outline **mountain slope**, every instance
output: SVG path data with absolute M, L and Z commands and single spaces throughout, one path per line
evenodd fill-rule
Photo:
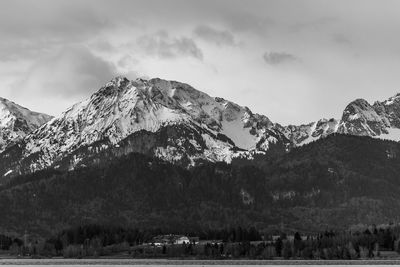
M 179 229 L 183 231 L 204 231 L 235 226 L 255 226 L 258 230 L 277 231 L 283 226 L 285 231 L 323 231 L 327 229 L 347 229 L 351 225 L 395 222 L 400 220 L 400 143 L 347 135 L 331 135 L 311 144 L 294 149 L 288 153 L 264 160 L 257 168 L 251 160 L 244 166 L 221 163 L 209 163 L 188 169 L 154 158 L 135 153 L 104 161 L 100 165 L 69 171 L 47 170 L 28 175 L 16 177 L 7 184 L 0 187 L 0 227 L 4 230 L 22 233 L 26 230 L 45 235 L 56 232 L 69 226 L 94 223 L 116 225 L 121 224 L 141 228 Z
M 152 148 L 146 154 L 163 158 L 173 162 L 180 162 L 180 159 L 185 158 L 185 166 L 192 166 L 199 160 L 216 161 L 229 161 L 241 151 L 267 151 L 270 146 L 279 143 L 283 148 L 290 143 L 275 127 L 267 117 L 253 113 L 247 108 L 221 98 L 213 98 L 183 83 L 158 79 L 130 81 L 122 77 L 116 77 L 88 99 L 75 105 L 25 138 L 22 142 L 1 154 L 0 173 L 8 173 L 11 169 L 15 174 L 30 172 L 50 167 L 63 167 L 73 169 L 88 157 L 106 149 L 111 149 L 117 154 L 132 152 L 146 152 L 131 146 L 121 148 L 121 142 L 127 138 L 142 138 L 150 133 L 156 133 L 158 139 L 165 140 Z M 163 137 L 168 131 L 162 130 L 166 127 L 186 134 Z
M 333 133 L 349 134 L 359 136 L 367 136 L 396 141 L 400 141 L 400 93 L 394 96 L 385 101 L 381 102 L 377 101 L 372 105 L 363 99 L 357 99 L 348 104 L 344 111 L 340 120 L 332 119 L 328 120 L 324 119 L 306 125 L 294 126 L 292 125 L 280 128 L 285 135 L 295 146 L 304 145 Z
M 51 116 L 44 114 L 33 112 L 10 101 L 4 98 L 0 98 L 0 152 L 3 152 L 6 148 L 8 146 L 22 139 L 28 134 L 38 128 L 42 125 L 50 120 Z
M 252 113 L 250 109 L 238 105 L 222 98 L 212 97 L 186 84 L 174 81 L 169 81 L 156 78 L 148 80 L 139 79 L 131 81 L 123 77 L 116 77 L 101 88 L 89 98 L 71 107 L 59 117 L 55 118 L 25 137 L 15 145 L 10 147 L 0 154 L 0 176 L 9 175 L 13 176 L 49 168 L 72 170 L 79 167 L 95 164 L 105 156 L 110 159 L 135 152 L 157 157 L 185 167 L 192 167 L 200 163 L 221 161 L 230 162 L 236 158 L 251 159 L 260 154 L 278 155 L 289 151 L 293 148 L 304 145 L 335 133 L 341 133 L 400 141 L 400 94 L 381 102 L 376 102 L 372 105 L 362 99 L 355 100 L 346 107 L 340 120 L 332 119 L 322 119 L 316 122 L 298 126 L 291 125 L 285 126 L 272 122 L 268 117 Z

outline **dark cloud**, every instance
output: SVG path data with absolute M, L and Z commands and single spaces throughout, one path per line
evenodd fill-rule
M 341 34 L 334 34 L 332 38 L 334 42 L 341 44 L 351 44 L 351 42 L 345 35 Z
M 81 5 L 75 1 L 45 0 L 34 1 L 14 0 L 8 2 L 1 7 L 0 12 L 0 33 L 3 37 L 10 37 L 21 40 L 44 40 L 54 42 L 56 41 L 61 42 L 66 40 L 73 41 L 84 39 L 97 33 L 105 28 L 113 25 L 108 17 L 96 11 L 96 9 L 84 4 Z
M 86 48 L 80 46 L 70 46 L 63 49 L 55 54 L 37 62 L 32 66 L 25 79 L 15 84 L 15 90 L 21 90 L 25 93 L 32 94 L 40 94 L 48 96 L 68 98 L 73 98 L 77 96 L 86 96 L 95 91 L 107 81 L 111 79 L 117 74 L 113 65 L 94 55 Z
M 299 59 L 293 55 L 283 52 L 266 52 L 265 54 L 264 52 L 263 58 L 265 61 L 267 63 L 271 65 L 276 65 L 289 62 L 296 61 Z
M 80 44 L 84 43 L 100 34 L 106 30 L 115 26 L 108 17 L 87 5 L 78 3 L 74 0 L 69 1 L 55 0 L 40 0 L 36 1 L 14 0 L 2 4 L 0 10 L 0 59 L 9 61 L 26 60 L 36 60 L 45 56 L 51 51 L 52 52 L 65 46 Z
M 201 26 L 197 26 L 194 30 L 195 35 L 199 37 L 208 42 L 214 43 L 218 45 L 229 45 L 231 46 L 235 44 L 235 39 L 232 33 L 228 31 L 224 31 L 215 29 L 211 27 L 204 25 L 199 25 Z
M 137 43 L 145 52 L 145 53 L 149 55 L 153 55 L 157 56 L 161 58 L 170 58 L 185 57 L 189 56 L 201 60 L 203 59 L 203 53 L 193 40 L 187 37 L 175 38 L 170 37 L 168 33 L 164 31 L 161 31 L 153 35 L 146 35 L 138 38 Z

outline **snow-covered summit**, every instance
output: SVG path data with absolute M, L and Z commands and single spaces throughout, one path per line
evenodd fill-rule
M 171 123 L 192 122 L 209 127 L 212 130 L 232 138 L 237 146 L 244 149 L 249 149 L 255 146 L 255 142 L 261 129 L 273 125 L 266 116 L 252 114 L 248 108 L 244 108 L 234 103 L 218 98 L 213 98 L 206 94 L 197 90 L 186 84 L 173 81 L 168 81 L 157 78 L 146 81 L 141 79 L 130 81 L 123 77 L 117 77 L 108 83 L 88 99 L 71 107 L 59 117 L 44 126 L 39 132 L 47 132 L 49 136 L 56 135 L 57 140 L 65 140 L 67 145 L 78 145 L 82 143 L 87 144 L 107 137 L 111 142 L 116 143 L 132 133 L 141 130 L 156 132 L 162 125 Z M 64 138 L 73 138 L 69 142 Z
M 28 134 L 42 125 L 51 119 L 51 116 L 31 111 L 4 98 L 0 98 L 0 152 L 4 151 L 6 147 L 20 140 Z
M 30 119 L 23 125 L 27 125 L 23 140 L 0 155 L 0 174 L 14 174 L 30 172 L 50 167 L 59 168 L 72 168 L 97 162 L 96 157 L 104 156 L 113 157 L 133 152 L 143 153 L 187 166 L 191 166 L 203 161 L 230 161 L 235 158 L 250 158 L 257 154 L 273 151 L 283 153 L 294 147 L 304 145 L 334 133 L 344 133 L 396 140 L 400 140 L 400 94 L 385 101 L 370 105 L 366 100 L 358 99 L 352 102 L 345 108 L 341 119 L 322 119 L 308 124 L 283 126 L 273 122 L 266 116 L 254 113 L 248 108 L 219 97 L 212 97 L 184 83 L 157 78 L 131 80 L 120 76 L 111 80 L 86 100 L 72 106 L 58 117 L 52 119 L 38 128 L 42 121 L 51 119 L 47 116 L 38 114 L 34 116 L 27 110 L 5 101 L 7 109 Z M 0 125 L 11 125 L 8 113 L 0 111 Z M 18 124 L 17 118 L 13 125 Z
M 166 127 L 183 127 L 191 133 L 191 137 L 183 136 L 181 142 L 176 142 L 180 137 L 175 137 L 174 146 L 153 148 L 155 153 L 166 159 L 183 157 L 190 150 L 192 154 L 190 161 L 194 162 L 198 157 L 207 160 L 224 160 L 229 161 L 234 157 L 238 150 L 268 150 L 271 143 L 276 144 L 279 133 L 274 129 L 274 124 L 265 116 L 252 113 L 247 107 L 243 107 L 224 99 L 211 97 L 207 94 L 195 89 L 188 84 L 156 78 L 147 80 L 139 79 L 131 81 L 123 77 L 116 77 L 107 83 L 89 98 L 70 107 L 59 117 L 53 119 L 35 131 L 24 139 L 24 149 L 22 153 L 22 158 L 38 158 L 33 162 L 29 163 L 29 169 L 36 170 L 51 166 L 73 152 L 99 142 L 105 142 L 110 146 L 119 146 L 119 143 L 133 134 L 143 132 L 155 133 Z M 189 139 L 190 144 L 182 145 Z

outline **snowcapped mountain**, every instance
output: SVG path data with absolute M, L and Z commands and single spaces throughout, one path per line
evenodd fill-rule
M 139 79 L 131 81 L 123 77 L 116 77 L 87 99 L 71 107 L 59 117 L 52 119 L 39 128 L 37 127 L 50 118 L 45 115 L 34 116 L 23 108 L 24 117 L 29 117 L 19 142 L 0 153 L 0 175 L 10 174 L 14 175 L 32 172 L 46 168 L 73 169 L 80 166 L 99 164 L 105 159 L 121 156 L 133 152 L 137 152 L 156 157 L 187 167 L 206 161 L 231 161 L 235 158 L 251 158 L 255 155 L 275 152 L 284 153 L 293 147 L 300 146 L 334 133 L 341 133 L 377 137 L 396 140 L 400 140 L 400 94 L 382 102 L 377 102 L 372 105 L 361 99 L 354 100 L 346 107 L 340 120 L 332 119 L 322 119 L 316 122 L 298 126 L 291 125 L 285 126 L 272 122 L 268 117 L 252 113 L 249 108 L 240 106 L 222 98 L 212 97 L 184 83 L 159 79 Z
M 15 173 L 26 173 L 49 167 L 72 168 L 86 163 L 100 153 L 110 153 L 115 156 L 135 152 L 139 152 L 160 157 L 172 162 L 178 162 L 188 166 L 193 165 L 200 161 L 231 161 L 232 158 L 251 151 L 267 151 L 272 144 L 286 146 L 290 143 L 267 117 L 253 113 L 247 108 L 221 98 L 214 98 L 183 83 L 158 79 L 130 81 L 122 77 L 116 77 L 88 99 L 71 107 L 59 117 L 53 119 L 26 137 L 17 145 L 0 155 L 0 173 L 7 173 L 11 170 Z
M 2 152 L 10 145 L 22 139 L 28 134 L 42 125 L 51 119 L 51 116 L 44 114 L 33 112 L 10 101 L 4 98 L 0 98 L 0 152 Z
M 333 133 L 347 134 L 361 136 L 368 136 L 376 138 L 386 139 L 396 141 L 400 141 L 400 94 L 398 94 L 382 102 L 377 101 L 372 105 L 363 99 L 357 99 L 348 104 L 344 111 L 340 120 L 332 119 L 328 120 L 324 119 L 306 125 L 296 126 L 287 126 L 280 129 L 291 142 L 296 146 L 303 145 Z

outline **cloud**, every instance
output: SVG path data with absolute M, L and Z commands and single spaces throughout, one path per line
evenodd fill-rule
M 113 25 L 109 19 L 96 10 L 95 5 L 91 7 L 85 4 L 80 5 L 75 1 L 42 0 L 36 1 L 13 0 L 3 4 L 0 13 L 0 32 L 3 37 L 9 37 L 21 39 L 56 41 L 85 39 L 88 35 L 92 35 L 108 27 Z
M 343 34 L 333 34 L 332 38 L 335 43 L 344 44 L 351 44 L 351 41 Z
M 296 61 L 299 59 L 293 55 L 283 52 L 266 52 L 265 54 L 264 52 L 263 58 L 265 61 L 267 63 L 271 65 L 276 65 L 291 62 Z
M 91 8 L 84 4 L 80 5 L 74 0 L 69 1 L 47 0 L 30 1 L 18 0 L 9 1 L 5 0 L 2 4 L 0 11 L 0 60 L 7 61 L 19 61 L 36 60 L 67 45 L 83 44 L 94 38 L 103 32 L 110 29 L 115 25 L 108 17 L 104 16 L 93 7 Z
M 204 25 L 201 25 L 196 27 L 194 31 L 195 35 L 208 42 L 214 43 L 218 45 L 227 45 L 231 46 L 235 44 L 235 40 L 233 35 L 231 32 L 227 31 L 218 30 L 208 26 Z
M 93 48 L 99 51 L 106 52 L 111 52 L 116 49 L 112 45 L 109 41 L 102 39 L 104 40 L 97 40 L 89 44 L 90 46 L 88 47 Z
M 16 61 L 25 59 L 35 57 L 46 49 L 46 44 L 26 42 L 21 41 L 19 42 L 14 42 L 10 41 L 10 42 L 6 41 L 8 42 L 4 42 L 0 43 L 0 60 L 3 61 Z
M 393 88 L 399 88 L 400 78 L 396 70 L 400 68 L 399 37 L 396 33 L 400 25 L 399 9 L 400 1 L 388 0 L 383 4 L 375 0 L 355 0 L 345 4 L 340 1 L 292 0 L 254 0 L 250 1 L 236 0 L 112 0 L 2 0 L 0 11 L 0 94 L 33 109 L 55 114 L 94 91 L 114 75 L 114 63 L 120 74 L 136 71 L 146 75 L 184 81 L 214 94 L 229 97 L 240 102 L 248 96 L 238 89 L 246 87 L 250 77 L 254 84 L 267 83 L 272 90 L 266 90 L 257 96 L 268 96 L 268 103 L 251 100 L 243 103 L 255 108 L 256 112 L 265 113 L 277 121 L 310 120 L 316 119 L 314 110 L 293 108 L 293 113 L 284 114 L 271 108 L 278 99 L 285 99 L 289 92 L 319 100 L 327 95 L 336 100 L 318 107 L 324 116 L 334 116 L 338 105 L 344 106 L 354 97 L 364 97 L 370 100 L 380 99 L 379 94 L 391 95 Z M 300 63 L 303 57 L 308 61 L 299 68 L 285 68 Z M 234 35 L 234 46 L 217 47 L 231 43 Z M 261 68 L 265 63 L 275 68 Z M 152 34 L 163 28 L 165 33 Z M 273 99 L 271 91 L 276 92 Z
M 139 60 L 135 58 L 130 55 L 125 55 L 118 60 L 117 64 L 120 68 L 124 68 L 125 69 L 130 68 L 135 65 L 139 63 Z
M 242 13 L 238 12 L 240 6 L 237 10 L 233 11 L 233 14 L 225 14 L 225 20 L 228 26 L 235 32 L 252 32 L 258 35 L 265 35 L 271 27 L 275 23 L 273 19 L 267 17 L 263 14 L 257 14 L 253 12 L 251 13 Z
M 14 86 L 16 91 L 22 91 L 27 94 L 36 95 L 40 94 L 49 97 L 73 98 L 86 96 L 100 88 L 105 82 L 113 78 L 116 74 L 115 67 L 111 64 L 100 58 L 95 56 L 86 48 L 82 46 L 69 46 L 55 54 L 37 62 L 32 66 L 23 80 L 17 82 Z
M 142 36 L 137 39 L 137 43 L 141 49 L 143 49 L 145 53 L 149 55 L 154 55 L 163 58 L 191 57 L 201 60 L 203 59 L 203 52 L 196 44 L 192 39 L 185 37 L 177 38 L 173 38 L 169 36 L 167 32 L 161 31 L 153 35 L 148 35 Z

